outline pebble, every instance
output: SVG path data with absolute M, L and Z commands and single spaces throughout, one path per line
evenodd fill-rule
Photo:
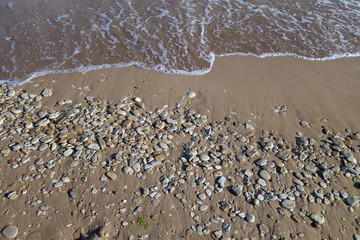
M 48 88 L 45 88 L 41 91 L 41 95 L 44 97 L 48 97 L 52 96 L 52 89 Z
M 201 154 L 200 156 L 199 154 L 199 159 L 202 161 L 206 161 L 210 160 L 210 157 L 209 156 L 205 154 Z
M 208 208 L 208 206 L 203 204 L 204 205 L 200 205 L 199 207 L 199 211 L 201 211 L 202 212 L 207 210 Z
M 232 186 L 231 188 L 231 192 L 236 196 L 240 196 L 242 192 L 242 188 L 243 190 L 242 186 Z
M 111 172 L 106 172 L 106 175 L 109 179 L 114 180 L 118 177 L 117 176 L 115 173 Z
M 354 234 L 353 237 L 354 240 L 360 240 L 360 235 L 358 234 Z
M 259 177 L 260 177 L 265 180 L 270 180 L 271 178 L 271 177 L 267 171 L 266 170 L 263 170 L 259 171 L 259 175 L 258 173 Z
M 255 220 L 255 216 L 251 214 L 246 214 L 245 220 L 249 222 L 254 222 Z
M 348 197 L 345 199 L 345 203 L 350 206 L 355 206 L 359 204 L 360 198 L 359 196 L 351 196 L 353 197 Z
M 7 225 L 9 226 L 4 227 L 1 232 L 4 237 L 8 239 L 12 239 L 16 237 L 18 234 L 18 229 L 17 227 L 12 225 Z
M 225 186 L 226 178 L 223 176 L 221 176 L 218 181 L 219 187 L 222 188 Z
M 324 215 L 319 212 L 320 213 L 312 214 L 308 217 L 313 221 L 317 223 L 322 224 L 325 222 L 325 218 Z
M 288 209 L 293 209 L 295 207 L 295 203 L 293 201 L 286 199 L 281 202 L 281 206 Z
M 188 91 L 187 94 L 188 97 L 190 98 L 194 98 L 196 95 L 196 93 L 192 91 Z
M 266 165 L 267 161 L 267 159 L 263 158 L 261 158 L 257 160 L 256 159 L 255 164 L 259 166 L 262 166 Z

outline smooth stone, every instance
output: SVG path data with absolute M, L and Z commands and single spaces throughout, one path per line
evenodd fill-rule
M 12 89 L 8 91 L 7 94 L 8 97 L 12 97 L 15 96 L 16 93 L 14 89 Z
M 325 218 L 324 215 L 319 212 L 320 213 L 312 214 L 308 217 L 313 221 L 317 223 L 322 224 L 325 222 Z
M 196 93 L 191 91 L 188 91 L 187 94 L 188 97 L 191 98 L 195 97 L 196 95 Z
M 100 146 L 96 143 L 93 143 L 89 145 L 88 144 L 87 148 L 95 150 L 100 150 Z
M 360 235 L 358 234 L 354 234 L 353 237 L 354 240 L 360 240 Z
M 265 180 L 270 180 L 271 178 L 270 174 L 265 170 L 261 170 L 258 175 L 260 175 L 258 176 Z
M 207 161 L 211 158 L 209 156 L 205 154 L 201 154 L 200 156 L 199 154 L 199 159 L 202 161 Z
M 255 220 L 255 216 L 251 214 L 246 214 L 245 220 L 249 222 L 254 222 Z
M 267 185 L 264 179 L 260 178 L 257 180 L 257 182 L 258 184 L 263 187 L 267 186 Z
M 64 157 L 70 156 L 73 152 L 73 150 L 72 149 L 68 149 L 63 153 Z
M 199 207 L 199 211 L 206 211 L 208 208 L 208 206 L 203 204 L 204 205 L 200 205 Z
M 16 237 L 18 233 L 18 229 L 17 227 L 12 225 L 7 225 L 9 226 L 4 227 L 1 232 L 4 237 L 8 239 L 11 239 Z
M 359 196 L 354 196 L 346 198 L 345 203 L 350 206 L 354 206 L 358 204 L 359 204 L 360 198 Z
M 205 194 L 201 193 L 197 195 L 200 200 L 205 200 L 206 196 Z
M 293 209 L 295 207 L 295 203 L 293 201 L 286 199 L 281 202 L 281 206 L 288 209 Z
M 350 151 L 346 149 L 347 150 L 342 151 L 342 155 L 346 158 L 352 158 L 353 156 L 354 155 L 350 152 L 352 151 Z
M 266 165 L 267 161 L 267 159 L 263 158 L 261 158 L 257 160 L 256 159 L 255 164 L 258 166 L 262 166 Z
M 44 88 L 41 93 L 42 96 L 44 97 L 48 97 L 52 96 L 52 89 L 48 88 Z

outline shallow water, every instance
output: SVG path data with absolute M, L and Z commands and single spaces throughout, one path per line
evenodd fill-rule
M 210 70 L 215 56 L 228 54 L 251 55 L 262 57 L 272 55 L 290 55 L 313 60 L 323 60 L 341 57 L 360 56 L 360 1 L 340 0 L 285 0 L 226 0 L 167 1 L 151 0 L 147 1 L 131 0 L 118 1 L 92 0 L 79 0 L 75 1 L 65 0 L 35 0 L 23 1 L 5 0 L 0 3 L 0 61 L 1 65 L 0 80 L 10 81 L 14 84 L 25 82 L 36 76 L 53 72 L 90 70 L 102 67 L 135 65 L 144 68 L 165 72 L 189 74 L 204 74 Z

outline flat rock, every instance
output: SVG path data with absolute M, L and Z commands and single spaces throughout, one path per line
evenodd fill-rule
M 100 146 L 96 143 L 93 143 L 89 145 L 88 144 L 87 148 L 95 150 L 100 150 Z
M 317 223 L 322 224 L 325 222 L 325 218 L 324 215 L 319 212 L 320 213 L 312 214 L 308 217 L 313 221 Z
M 293 201 L 286 199 L 281 202 L 281 206 L 288 209 L 293 209 L 295 207 L 295 203 Z
M 44 97 L 48 97 L 52 96 L 52 89 L 48 88 L 44 88 L 41 93 L 42 96 Z
M 242 192 L 243 187 L 241 186 L 232 186 L 231 189 L 231 193 L 232 193 L 236 196 L 240 196 Z
M 263 158 L 261 158 L 257 160 L 254 162 L 257 166 L 263 166 L 267 163 L 267 159 Z
M 114 180 L 118 177 L 117 176 L 115 173 L 111 172 L 106 172 L 106 175 L 109 179 Z
M 18 229 L 17 227 L 12 225 L 7 225 L 9 226 L 4 227 L 1 232 L 4 237 L 8 239 L 11 239 L 16 237 L 18 233 Z
M 195 97 L 196 95 L 196 93 L 192 91 L 188 91 L 187 94 L 188 97 L 191 98 Z
M 353 196 L 351 197 L 347 197 L 345 201 L 346 204 L 350 206 L 354 206 L 359 204 L 360 198 L 359 196 Z

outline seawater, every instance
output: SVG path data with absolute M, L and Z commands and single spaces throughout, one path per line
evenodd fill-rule
M 233 55 L 250 55 L 259 57 L 283 55 L 288 55 L 311 60 L 324 60 L 345 57 L 360 56 L 360 1 L 356 0 L 203 0 L 121 0 L 29 0 L 25 1 L 3 0 L 0 4 L 0 82 L 9 82 L 14 85 L 23 83 L 35 77 L 56 72 L 83 71 L 106 67 L 120 67 L 134 65 L 143 68 L 169 73 L 194 74 L 204 74 L 210 70 L 216 56 Z

